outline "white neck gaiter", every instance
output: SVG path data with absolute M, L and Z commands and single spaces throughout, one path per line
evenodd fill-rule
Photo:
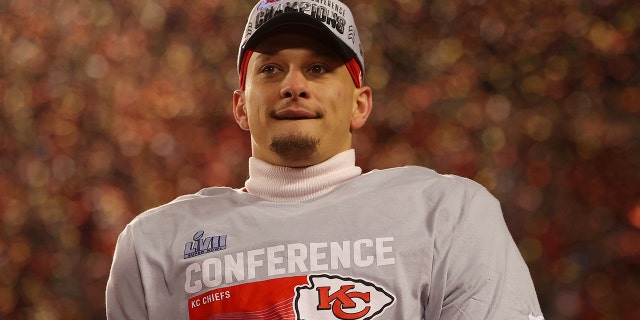
M 311 199 L 327 193 L 340 184 L 360 175 L 362 171 L 360 167 L 355 166 L 355 151 L 351 149 L 338 154 L 324 162 L 310 167 L 298 168 L 275 166 L 254 157 L 249 158 L 249 178 L 245 183 L 245 187 L 248 193 L 273 202 L 299 202 Z

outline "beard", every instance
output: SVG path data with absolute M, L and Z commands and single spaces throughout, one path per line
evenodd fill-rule
M 271 150 L 277 154 L 283 159 L 294 162 L 309 159 L 317 151 L 317 147 L 320 139 L 308 136 L 301 136 L 289 135 L 291 136 L 274 137 L 270 145 Z

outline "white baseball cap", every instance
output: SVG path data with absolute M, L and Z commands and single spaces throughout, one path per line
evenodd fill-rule
M 341 2 L 336 0 L 311 0 L 305 1 L 261 0 L 253 8 L 248 19 L 239 48 L 237 65 L 240 76 L 240 87 L 244 88 L 246 72 L 246 65 L 252 49 L 259 43 L 285 26 L 297 26 L 314 29 L 332 40 L 338 52 L 345 58 L 347 67 L 357 87 L 363 86 L 364 56 L 360 40 L 353 16 L 349 8 Z

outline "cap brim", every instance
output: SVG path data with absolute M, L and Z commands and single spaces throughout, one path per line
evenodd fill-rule
M 289 13 L 284 13 L 272 18 L 257 29 L 251 36 L 242 46 L 243 53 L 247 49 L 254 49 L 263 41 L 273 35 L 280 33 L 296 33 L 305 35 L 316 38 L 324 43 L 326 46 L 338 49 L 338 53 L 346 60 L 357 57 L 349 47 L 344 44 L 342 40 L 335 35 L 324 23 L 315 19 L 304 13 L 291 12 Z

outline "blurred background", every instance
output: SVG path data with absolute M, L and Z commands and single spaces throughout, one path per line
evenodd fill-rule
M 365 171 L 403 165 L 420 165 L 474 179 L 488 188 L 501 202 L 509 228 L 531 270 L 546 319 L 640 319 L 640 2 L 633 0 L 435 0 L 347 0 L 358 22 L 366 58 L 366 81 L 374 90 L 374 112 L 365 128 L 355 133 L 356 161 Z M 70 0 L 46 1 L 0 0 L 0 319 L 104 319 L 104 291 L 116 239 L 126 223 L 145 210 L 207 186 L 243 187 L 250 150 L 248 134 L 237 127 L 231 113 L 231 93 L 237 88 L 236 53 L 252 0 Z

